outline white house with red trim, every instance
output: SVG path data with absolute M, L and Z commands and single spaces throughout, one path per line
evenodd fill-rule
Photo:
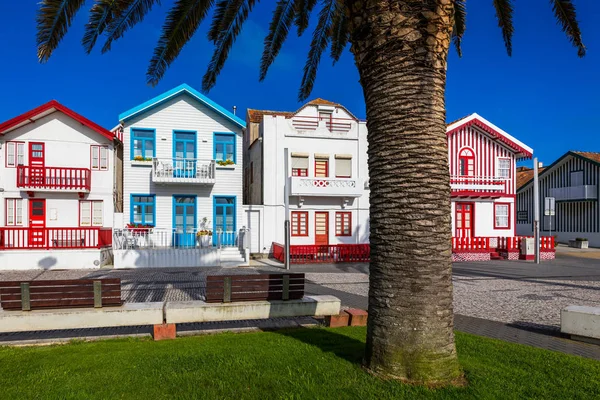
M 516 161 L 532 158 L 533 151 L 531 148 L 506 132 L 477 114 L 473 114 L 447 125 L 449 169 L 450 173 L 453 241 L 454 260 L 479 260 L 501 255 L 513 257 L 518 257 L 518 246 L 520 238 L 516 238 Z
M 368 183 L 366 123 L 358 119 L 342 105 L 321 99 L 316 99 L 307 103 L 295 112 L 280 112 L 248 109 L 247 114 L 247 129 L 244 139 L 244 187 L 246 210 L 246 226 L 250 229 L 252 253 L 257 253 L 281 255 L 281 246 L 284 242 L 284 186 L 289 183 L 292 256 L 299 258 L 306 256 L 306 262 L 320 256 L 332 261 L 340 260 L 341 252 L 347 251 L 358 256 L 368 254 L 369 232 L 369 192 Z M 288 157 L 286 170 L 285 152 L 287 148 Z
M 0 269 L 65 268 L 95 268 L 105 263 L 108 255 L 102 248 L 110 246 L 114 207 L 113 202 L 115 149 L 119 142 L 111 132 L 54 100 L 0 124 L 0 231 Z

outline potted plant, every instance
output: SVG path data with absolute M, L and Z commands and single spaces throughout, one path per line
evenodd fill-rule
M 210 246 L 210 242 L 212 238 L 212 231 L 208 230 L 199 230 L 197 233 L 197 240 L 200 247 L 208 247 Z
M 579 248 L 584 249 L 588 248 L 589 244 L 588 240 L 587 238 L 583 238 L 579 237 L 574 240 L 569 240 L 569 247 Z
M 152 158 L 145 157 L 141 156 L 137 155 L 139 156 L 134 156 L 134 161 L 151 162 L 152 160 Z
M 126 227 L 131 233 L 142 234 L 148 234 L 151 229 L 154 227 L 150 225 L 146 225 L 138 223 L 127 223 Z
M 236 164 L 232 161 L 234 160 L 227 159 L 229 160 L 218 160 L 217 163 L 220 166 L 227 166 L 234 165 Z

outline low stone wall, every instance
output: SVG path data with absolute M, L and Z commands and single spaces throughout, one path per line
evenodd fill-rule
M 561 332 L 574 336 L 578 339 L 583 339 L 590 338 L 595 339 L 596 343 L 600 343 L 600 307 L 578 306 L 569 306 L 561 310 Z
M 338 298 L 328 295 L 308 296 L 298 300 L 278 301 L 261 301 L 222 303 L 206 303 L 202 301 L 172 302 L 126 303 L 122 307 L 86 308 L 23 311 L 4 311 L 0 309 L 0 332 L 18 332 L 127 326 L 160 325 L 165 321 L 169 324 L 217 321 L 232 321 L 254 319 L 263 319 L 283 317 L 318 316 L 339 315 L 341 303 Z
M 115 268 L 140 268 L 187 267 L 220 266 L 220 250 L 211 248 L 207 249 L 201 248 L 192 248 L 188 249 L 182 248 L 152 248 L 150 249 L 137 249 L 113 250 Z

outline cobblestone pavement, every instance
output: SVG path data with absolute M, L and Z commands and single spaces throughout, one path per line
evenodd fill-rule
M 536 265 L 531 263 L 502 261 L 479 263 L 458 263 L 454 265 L 454 309 L 457 314 L 518 325 L 558 330 L 560 323 L 560 310 L 569 305 L 581 305 L 600 306 L 600 262 L 592 259 L 558 255 L 557 260 Z M 205 276 L 209 274 L 253 274 L 263 272 L 282 272 L 281 266 L 269 260 L 258 260 L 249 268 L 179 268 L 116 270 L 11 271 L 0 272 L 0 280 L 43 279 L 68 279 L 114 277 L 121 278 L 123 299 L 128 302 L 202 300 L 204 294 Z M 344 306 L 366 308 L 368 291 L 368 264 L 314 264 L 310 265 L 292 265 L 292 272 L 306 272 L 308 294 L 330 293 L 341 298 Z

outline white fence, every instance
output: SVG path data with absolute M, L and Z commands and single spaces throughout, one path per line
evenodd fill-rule
M 184 231 L 173 229 L 149 228 L 125 228 L 125 229 L 113 229 L 113 249 L 117 250 L 136 249 L 167 248 L 204 248 L 208 249 L 213 248 L 230 247 L 247 248 L 247 231 L 242 229 L 238 232 L 211 232 L 207 234 L 209 231 L 198 229 Z

